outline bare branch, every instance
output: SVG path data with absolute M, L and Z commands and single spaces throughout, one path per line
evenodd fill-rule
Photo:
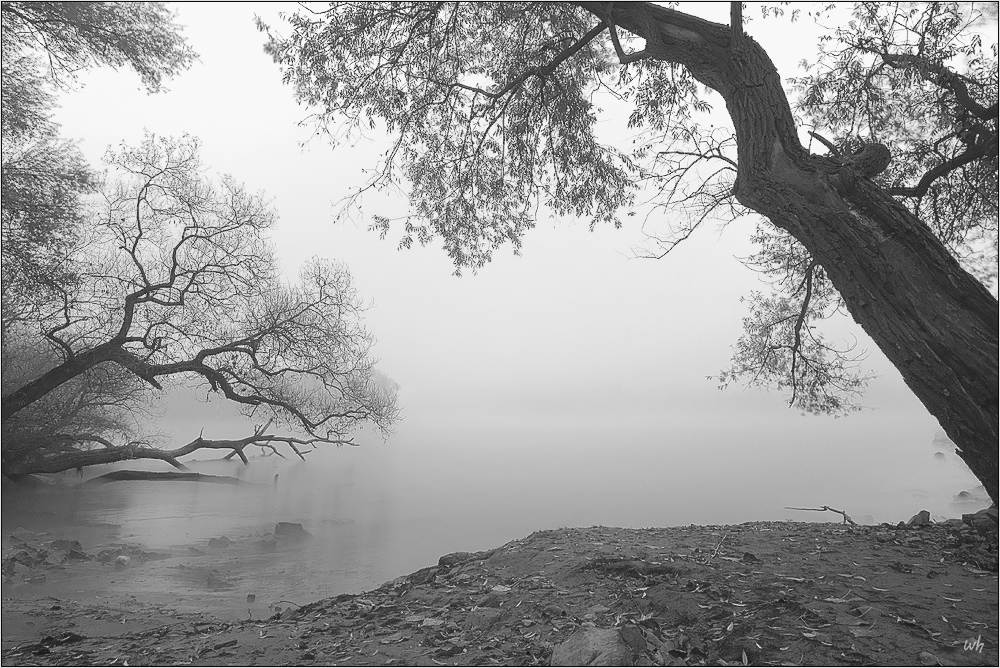
M 841 158 L 841 151 L 831 142 L 817 133 L 810 131 L 807 133 L 819 141 L 829 150 L 830 154 L 836 158 Z
M 800 309 L 793 328 L 794 337 L 791 349 L 791 366 L 790 375 L 792 392 L 789 402 L 789 406 L 794 406 L 797 396 L 798 385 L 797 364 L 801 352 L 802 342 L 802 330 L 809 312 L 813 285 L 813 274 L 817 266 L 816 262 L 812 261 L 805 272 L 804 283 L 805 291 Z

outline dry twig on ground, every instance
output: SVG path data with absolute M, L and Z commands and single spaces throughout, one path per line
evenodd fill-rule
M 842 515 L 843 519 L 843 524 L 849 524 L 853 526 L 857 526 L 857 523 L 852 520 L 844 511 L 835 509 L 829 506 L 825 505 L 820 508 L 818 508 L 784 507 L 787 509 L 806 511 L 830 511 Z

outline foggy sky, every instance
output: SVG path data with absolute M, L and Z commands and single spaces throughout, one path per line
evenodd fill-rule
M 335 204 L 377 164 L 378 142 L 334 152 L 320 138 L 300 148 L 312 131 L 297 125 L 306 115 L 261 47 L 265 38 L 252 25 L 255 12 L 273 20 L 275 9 L 259 5 L 194 3 L 175 5 L 186 35 L 202 61 L 167 84 L 168 93 L 147 96 L 134 73 L 97 70 L 81 76 L 82 90 L 62 96 L 57 118 L 66 137 L 80 139 L 83 152 L 96 165 L 107 146 L 141 141 L 143 128 L 165 135 L 187 132 L 203 140 L 202 158 L 212 172 L 225 173 L 271 196 L 282 221 L 272 234 L 284 272 L 291 278 L 313 254 L 341 260 L 350 268 L 361 296 L 372 304 L 366 322 L 376 337 L 381 369 L 400 384 L 404 421 L 388 444 L 427 444 L 442 434 L 462 432 L 475 463 L 476 433 L 552 434 L 554 441 L 588 433 L 609 434 L 609 446 L 662 432 L 665 448 L 657 455 L 696 471 L 711 464 L 721 487 L 751 479 L 761 486 L 787 491 L 782 503 L 838 503 L 836 498 L 801 499 L 808 487 L 788 482 L 797 471 L 820 477 L 829 491 L 851 476 L 870 486 L 887 477 L 914 477 L 899 484 L 921 486 L 929 469 L 908 464 L 934 455 L 930 443 L 939 427 L 859 328 L 847 321 L 836 324 L 835 343 L 855 337 L 870 354 L 866 366 L 879 373 L 863 403 L 872 409 L 846 418 L 805 417 L 788 408 L 783 394 L 733 388 L 721 393 L 707 377 L 727 366 L 746 311 L 739 298 L 765 286 L 736 259 L 754 252 L 748 241 L 754 223 L 748 217 L 724 228 L 710 223 L 662 261 L 632 258 L 645 237 L 636 226 L 588 232 L 585 222 L 543 219 L 526 235 L 521 258 L 504 249 L 478 275 L 452 276 L 453 267 L 438 243 L 399 252 L 392 231 L 384 242 L 365 229 L 367 221 L 334 225 Z M 770 51 L 783 77 L 793 76 L 798 59 L 814 55 L 811 23 L 755 20 L 746 29 Z M 164 431 L 184 443 L 204 427 L 206 437 L 233 436 L 233 421 L 214 423 L 215 407 L 188 407 L 168 413 Z M 723 3 L 707 17 L 727 22 L 728 5 Z M 615 461 L 594 456 L 596 470 Z M 608 118 L 604 123 L 625 127 L 626 118 Z M 496 440 L 479 461 L 491 461 Z

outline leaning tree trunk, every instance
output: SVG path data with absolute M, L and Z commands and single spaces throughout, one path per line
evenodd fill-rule
M 930 229 L 878 186 L 829 159 L 811 155 L 802 147 L 779 75 L 764 49 L 739 30 L 645 3 L 580 3 L 596 14 L 645 39 L 649 56 L 685 65 L 702 83 L 718 91 L 725 100 L 737 134 L 739 166 L 735 195 L 740 202 L 762 214 L 799 241 L 823 267 L 853 316 L 900 372 L 905 382 L 958 446 L 960 454 L 996 504 L 998 490 L 998 302 L 979 281 L 964 271 Z
M 740 191 L 740 198 L 797 238 L 823 266 L 853 316 L 902 375 L 907 384 L 959 448 L 958 452 L 997 503 L 998 479 L 998 303 L 982 284 L 962 269 L 927 226 L 869 181 L 859 181 L 841 194 L 819 173 L 784 161 L 780 152 L 771 171 Z M 783 185 L 807 175 L 819 183 L 813 189 Z M 825 189 L 828 196 L 818 202 L 812 197 Z

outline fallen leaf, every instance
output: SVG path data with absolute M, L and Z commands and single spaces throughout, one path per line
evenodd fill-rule
M 869 628 L 854 628 L 849 630 L 854 637 L 878 637 L 882 635 L 882 633 L 878 631 L 875 631 Z

